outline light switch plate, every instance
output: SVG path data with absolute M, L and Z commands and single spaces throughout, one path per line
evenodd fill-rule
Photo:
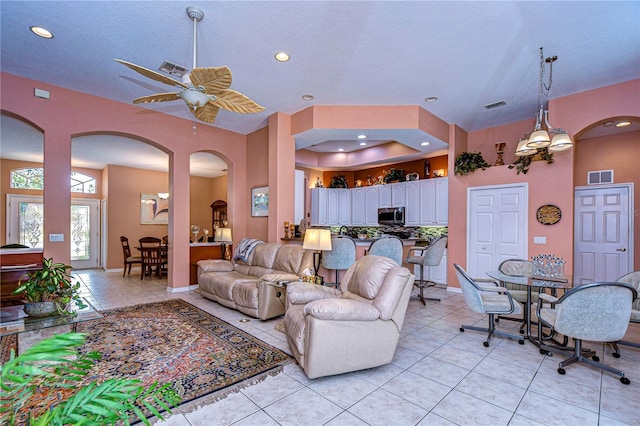
M 534 237 L 534 244 L 546 244 L 546 237 Z
M 64 234 L 49 234 L 49 241 L 52 242 L 63 242 L 64 240 Z

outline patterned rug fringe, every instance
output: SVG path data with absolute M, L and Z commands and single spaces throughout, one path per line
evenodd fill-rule
M 246 388 L 257 384 L 269 377 L 275 377 L 283 371 L 284 366 L 292 363 L 295 361 L 291 360 L 267 372 L 262 373 L 254 377 L 228 387 L 219 391 L 209 394 L 197 399 L 180 405 L 172 410 L 172 415 L 181 414 L 187 414 L 195 411 L 205 406 L 212 404 L 228 397 L 229 395 L 237 393 Z

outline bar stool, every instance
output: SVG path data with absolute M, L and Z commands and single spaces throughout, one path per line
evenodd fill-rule
M 324 268 L 329 270 L 331 269 L 335 270 L 335 285 L 337 289 L 339 286 L 339 270 L 347 270 L 356 261 L 356 245 L 353 239 L 347 236 L 336 236 L 331 239 L 332 248 L 331 250 L 323 251 L 321 263 Z
M 432 281 L 424 279 L 424 267 L 434 267 L 440 265 L 448 240 L 448 236 L 442 236 L 428 246 L 424 247 L 411 247 L 407 256 L 406 262 L 419 266 L 420 272 L 420 279 L 413 284 L 419 289 L 419 298 L 422 303 L 426 305 L 425 299 L 423 295 L 424 288 L 434 286 L 437 284 Z M 426 300 L 437 301 L 441 300 L 437 298 L 426 298 Z

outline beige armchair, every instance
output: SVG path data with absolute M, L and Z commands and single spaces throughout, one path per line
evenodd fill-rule
M 407 268 L 402 267 L 389 258 L 369 254 L 361 258 L 348 269 L 339 289 L 298 282 L 290 283 L 287 288 L 287 309 L 284 320 L 285 333 L 290 347 L 296 359 L 310 379 L 384 365 L 392 361 L 400 335 L 412 288 L 414 277 Z

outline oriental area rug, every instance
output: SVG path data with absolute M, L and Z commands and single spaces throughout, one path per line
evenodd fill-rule
M 187 412 L 200 406 L 211 403 L 237 390 L 280 372 L 283 366 L 292 362 L 292 358 L 282 351 L 180 299 L 166 301 L 102 311 L 103 318 L 78 324 L 76 331 L 87 334 L 87 339 L 80 352 L 98 351 L 103 356 L 84 379 L 86 383 L 112 378 L 140 379 L 146 386 L 157 380 L 160 384 L 171 382 L 175 390 L 182 398 L 182 405 L 172 409 L 174 413 Z M 25 410 L 40 411 L 50 403 L 65 397 L 56 391 L 56 395 L 39 395 L 35 406 L 24 407 Z M 6 354 L 9 347 L 15 344 L 15 335 L 2 338 L 2 355 Z

